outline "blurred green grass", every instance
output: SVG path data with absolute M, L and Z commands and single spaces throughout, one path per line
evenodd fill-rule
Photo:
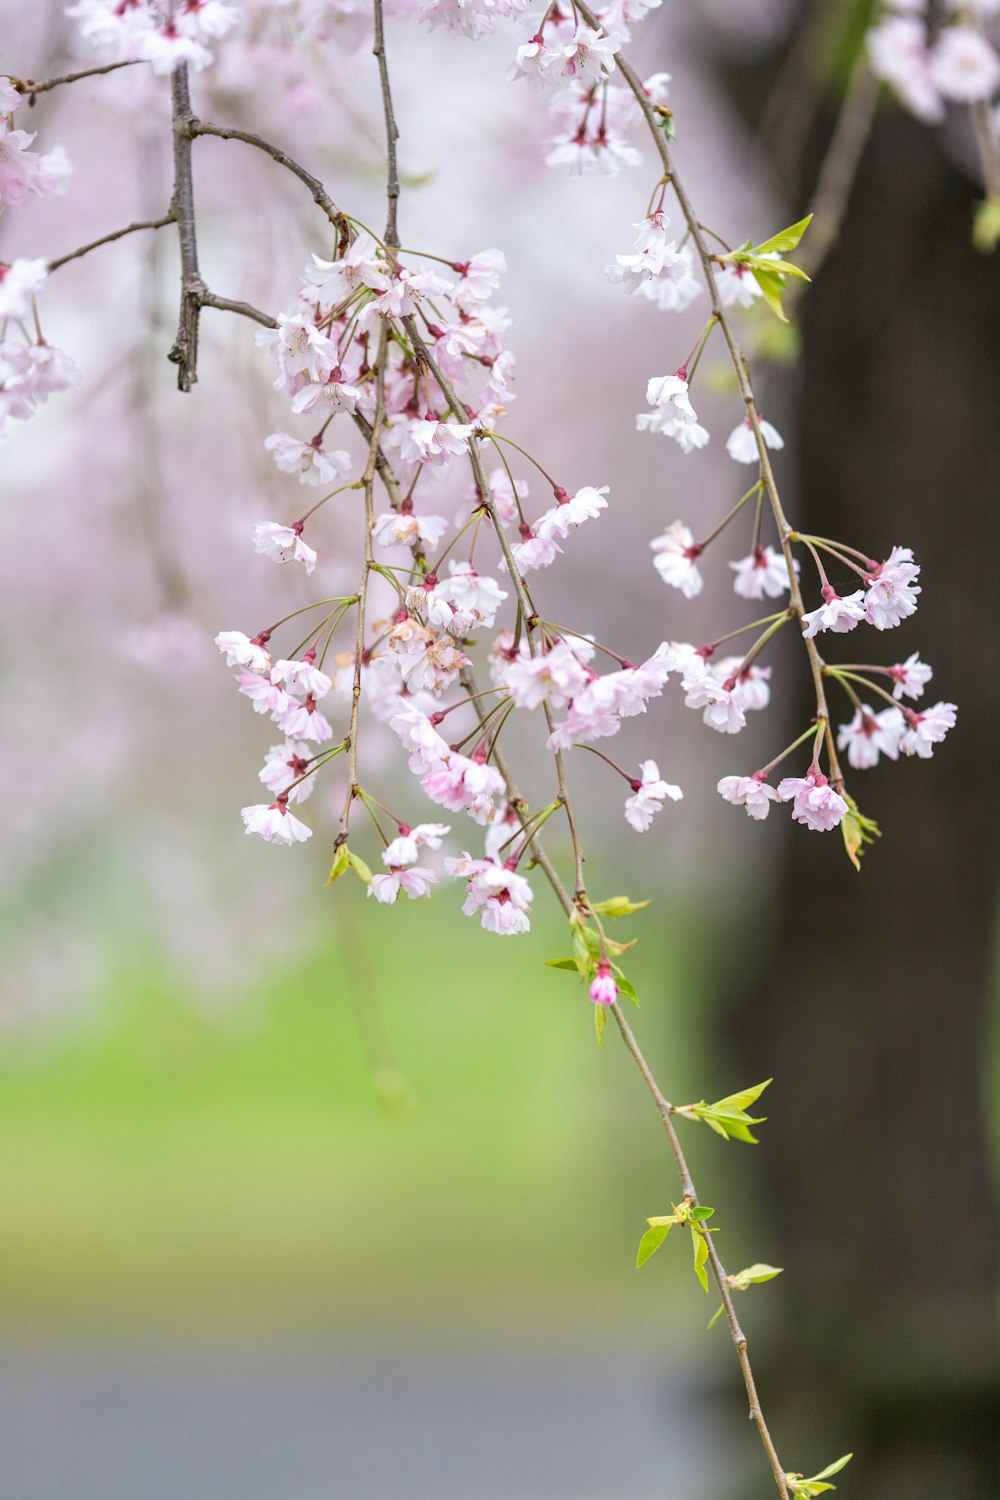
M 560 926 L 539 924 L 529 939 L 499 940 L 447 910 L 373 909 L 347 892 L 342 937 L 249 990 L 235 1007 L 195 1008 L 170 984 L 151 955 L 120 955 L 115 981 L 101 997 L 97 1023 L 38 1053 L 8 1051 L 0 1075 L 0 1177 L 5 1185 L 0 1273 L 7 1291 L 7 1326 L 62 1336 L 75 1329 L 285 1329 L 294 1334 L 380 1325 L 504 1332 L 527 1327 L 652 1332 L 666 1297 L 692 1301 L 682 1271 L 635 1273 L 632 1256 L 643 1218 L 675 1192 L 654 1115 L 616 1037 L 597 1049 L 591 1006 L 572 976 L 543 968 L 543 959 L 567 948 Z M 687 1082 L 697 1045 L 690 1001 L 692 956 L 676 924 L 645 922 L 633 972 L 643 998 L 642 1033 L 657 1053 L 668 1052 L 673 1083 Z M 370 1021 L 377 1006 L 414 1104 L 394 1114 L 379 1104 L 351 995 L 352 982 Z

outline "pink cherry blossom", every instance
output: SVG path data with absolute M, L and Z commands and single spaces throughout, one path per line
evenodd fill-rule
M 729 456 L 736 461 L 745 464 L 757 463 L 759 458 L 756 438 L 750 418 L 746 418 L 732 432 L 726 442 L 726 450 Z M 768 421 L 761 419 L 759 425 L 761 436 L 767 448 L 780 451 L 784 446 L 784 440 L 773 425 Z
M 719 297 L 724 307 L 737 305 L 748 309 L 762 295 L 758 284 L 749 268 L 740 264 L 726 263 L 715 278 Z
M 930 54 L 929 71 L 931 81 L 945 99 L 967 104 L 991 98 L 1000 86 L 1000 57 L 981 33 L 974 28 L 959 24 L 943 27 Z
M 242 671 L 238 678 L 238 691 L 251 701 L 254 711 L 259 714 L 270 714 L 275 721 L 280 723 L 292 702 L 282 688 L 271 683 L 268 677 L 259 675 L 251 671 Z
M 469 439 L 475 429 L 472 425 L 445 421 L 433 416 L 413 419 L 407 423 L 402 432 L 400 450 L 402 458 L 406 461 L 426 463 L 448 463 L 453 457 L 467 452 Z
M 305 842 L 312 834 L 312 830 L 288 812 L 288 797 L 282 792 L 272 804 L 261 804 L 244 807 L 240 812 L 247 834 L 256 833 L 269 842 L 279 842 L 290 845 L 296 842 Z
M 923 696 L 924 688 L 933 676 L 932 668 L 921 660 L 918 653 L 914 652 L 904 663 L 898 663 L 889 669 L 890 674 L 894 680 L 893 696 L 898 699 L 907 696 L 916 699 Z
M 661 811 L 666 798 L 676 801 L 682 799 L 683 793 L 679 786 L 667 783 L 660 778 L 657 763 L 651 759 L 640 764 L 641 778 L 631 781 L 633 795 L 625 801 L 625 819 L 636 832 L 646 832 L 651 825 L 654 814 Z
M 374 873 L 366 893 L 369 897 L 374 896 L 380 904 L 393 904 L 402 890 L 411 901 L 430 894 L 430 887 L 437 882 L 437 875 L 428 868 L 416 866 L 406 869 L 393 867 L 386 873 Z
M 785 778 L 778 784 L 777 795 L 780 801 L 793 800 L 792 815 L 794 819 L 814 831 L 828 831 L 839 825 L 848 810 L 847 802 L 829 785 L 826 777 L 813 768 L 804 778 Z
M 301 539 L 302 524 L 298 523 L 291 527 L 272 522 L 256 524 L 252 536 L 254 551 L 280 562 L 298 561 L 303 563 L 307 574 L 312 574 L 317 558 L 316 552 Z
M 526 523 L 522 528 L 520 541 L 512 546 L 511 552 L 520 574 L 536 569 L 550 566 L 563 551 L 553 539 L 538 537 Z
M 745 712 L 741 702 L 735 691 L 719 683 L 693 662 L 684 673 L 682 680 L 686 707 L 703 710 L 703 722 L 718 732 L 732 734 L 740 732 L 746 725 Z
M 311 740 L 322 743 L 333 739 L 333 731 L 329 723 L 317 707 L 315 697 L 308 695 L 301 703 L 294 698 L 288 697 L 283 713 L 275 716 L 280 727 L 288 738 Z
M 494 811 L 494 799 L 504 794 L 505 786 L 502 775 L 478 754 L 472 758 L 468 758 L 456 751 L 449 751 L 443 762 L 422 777 L 421 785 L 430 799 L 452 811 L 468 811 L 475 821 L 484 824 L 491 821 Z
M 273 794 L 286 793 L 290 802 L 302 802 L 308 799 L 316 784 L 316 776 L 307 776 L 312 750 L 306 742 L 289 740 L 280 745 L 272 746 L 267 752 L 264 765 L 259 774 L 259 779 Z
M 695 562 L 703 550 L 696 544 L 689 528 L 678 519 L 663 533 L 649 543 L 654 553 L 654 566 L 665 583 L 680 590 L 684 597 L 690 599 L 701 593 L 704 583 L 702 575 Z
M 596 969 L 589 990 L 589 998 L 593 1004 L 608 1006 L 614 1004 L 619 993 L 617 984 L 610 965 L 606 960 L 601 960 Z
M 450 578 L 439 584 L 435 592 L 436 599 L 450 608 L 452 614 L 447 627 L 458 635 L 464 635 L 474 630 L 493 626 L 497 612 L 508 595 L 491 576 L 478 574 L 470 563 L 449 561 Z
M 824 604 L 813 611 L 805 613 L 802 618 L 804 628 L 802 632 L 804 637 L 813 637 L 819 632 L 829 630 L 839 633 L 845 633 L 854 629 L 857 624 L 866 618 L 865 594 L 860 590 L 842 598 L 828 584 L 822 588 Z
M 220 651 L 226 655 L 226 665 L 230 667 L 240 665 L 255 673 L 269 673 L 272 665 L 271 658 L 267 648 L 267 636 L 263 633 L 253 638 L 236 631 L 222 631 L 215 638 L 215 643 Z
M 529 931 L 533 895 L 530 884 L 507 863 L 503 864 L 487 859 L 476 860 L 464 853 L 460 858 L 444 860 L 448 873 L 468 880 L 466 897 L 462 910 L 467 915 L 480 914 L 482 927 L 499 935 L 513 935 Z
M 409 827 L 403 824 L 397 837 L 389 843 L 382 855 L 383 862 L 390 868 L 401 868 L 415 864 L 422 846 L 435 851 L 440 847 L 443 837 L 451 831 L 449 825 L 427 823 Z
M 919 118 L 930 124 L 939 123 L 944 117 L 944 106 L 937 86 L 932 76 L 930 55 L 928 51 L 926 25 L 922 19 L 909 16 L 888 16 L 867 33 L 867 46 L 872 70 L 877 77 L 886 81 L 904 104 Z
M 264 440 L 264 449 L 271 453 L 278 469 L 289 474 L 298 474 L 300 483 L 315 485 L 330 484 L 350 473 L 352 462 L 350 454 L 344 450 L 325 451 L 319 441 L 303 442 L 282 432 L 275 432 Z
M 734 591 L 743 598 L 760 601 L 763 597 L 778 598 L 789 589 L 788 568 L 783 554 L 770 546 L 758 547 L 744 558 L 728 563 L 736 575 L 733 582 Z M 795 567 L 798 573 L 797 561 Z
M 839 728 L 837 742 L 838 749 L 847 751 L 849 763 L 856 769 L 873 768 L 882 754 L 895 761 L 899 756 L 901 739 L 906 726 L 902 712 L 898 709 L 888 708 L 877 714 L 865 704 L 857 708 L 851 721 Z
M 748 815 L 755 820 L 760 821 L 766 818 L 770 809 L 771 802 L 779 799 L 777 790 L 769 784 L 763 775 L 747 776 L 725 776 L 717 784 L 717 791 L 725 800 L 735 805 L 744 806 Z
M 907 726 L 900 741 L 900 747 L 907 756 L 915 755 L 921 758 L 930 758 L 933 753 L 933 746 L 943 741 L 948 731 L 955 726 L 957 711 L 956 705 L 940 701 L 922 713 L 916 713 L 908 709 L 903 711 Z
M 579 527 L 586 520 L 596 518 L 607 506 L 606 496 L 609 492 L 609 486 L 594 487 L 587 485 L 571 496 L 561 487 L 555 491 L 557 504 L 539 517 L 534 528 L 535 535 L 545 542 L 566 538 L 571 527 Z
M 888 559 L 867 577 L 868 587 L 865 597 L 865 618 L 879 630 L 895 627 L 917 610 L 916 597 L 922 589 L 914 584 L 921 568 L 912 561 L 912 550 L 908 548 L 894 547 Z
M 314 700 L 325 697 L 330 691 L 332 684 L 331 678 L 315 666 L 316 649 L 309 649 L 303 657 L 292 660 L 282 659 L 276 662 L 270 674 L 272 683 L 284 685 L 286 691 L 290 693 L 302 692 L 311 696 Z
M 372 531 L 373 541 L 381 545 L 394 546 L 400 545 L 412 547 L 420 543 L 427 547 L 436 547 L 449 527 L 446 519 L 437 515 L 417 516 L 411 508 L 397 512 L 391 511 L 380 514 L 375 520 Z

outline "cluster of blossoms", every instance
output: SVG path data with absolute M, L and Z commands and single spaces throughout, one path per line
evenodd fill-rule
M 881 632 L 899 625 L 917 608 L 919 567 L 903 546 L 879 562 L 849 545 L 791 531 L 780 510 L 767 456 L 784 448 L 780 433 L 759 415 L 750 392 L 724 446 L 735 464 L 758 466 L 759 479 L 701 540 L 679 519 L 651 540 L 652 564 L 663 582 L 689 600 L 702 592 L 705 550 L 745 514 L 753 517 L 744 551 L 728 563 L 739 600 L 774 602 L 774 612 L 700 646 L 667 638 L 637 663 L 583 632 L 546 621 L 532 596 L 537 575 L 563 556 L 580 526 L 600 525 L 611 508 L 609 485 L 566 487 L 500 429 L 514 399 L 509 316 L 494 300 L 506 265 L 496 248 L 457 261 L 396 248 L 347 215 L 337 215 L 330 257 L 311 255 L 293 304 L 256 338 L 274 362 L 274 387 L 288 403 L 289 420 L 264 441 L 277 469 L 318 495 L 294 520 L 262 520 L 253 528 L 252 548 L 278 563 L 299 563 L 306 577 L 324 566 L 316 534 L 334 497 L 363 491 L 367 534 L 361 580 L 354 594 L 318 599 L 252 635 L 226 630 L 216 637 L 243 695 L 278 730 L 259 775 L 272 800 L 243 808 L 246 832 L 291 845 L 312 835 L 298 815 L 327 764 L 348 768 L 336 850 L 345 852 L 352 809 L 363 805 L 383 839 L 383 873 L 350 858 L 380 905 L 427 896 L 438 879 L 433 857 L 441 851 L 444 872 L 467 883 L 464 910 L 497 934 L 527 931 L 533 896 L 520 867 L 546 817 L 566 804 L 564 757 L 578 746 L 591 750 L 626 782 L 625 821 L 640 834 L 682 790 L 661 775 L 662 756 L 629 767 L 596 748 L 661 697 L 672 675 L 686 704 L 715 732 L 736 736 L 771 701 L 772 669 L 763 656 L 780 629 L 796 621 L 816 680 L 840 684 L 854 714 L 835 736 L 822 698 L 813 724 L 759 772 L 722 778 L 719 793 L 759 821 L 780 800 L 805 827 L 824 831 L 860 815 L 844 786 L 837 750 L 855 770 L 904 755 L 928 756 L 954 722 L 954 706 L 913 709 L 931 674 L 917 655 L 889 667 L 826 664 L 815 641 L 868 625 Z M 550 97 L 560 128 L 546 159 L 578 173 L 639 161 L 624 132 L 642 118 L 668 126 L 667 75 L 620 87 L 619 51 L 651 6 L 648 0 L 617 0 L 586 18 L 557 4 L 530 18 L 520 0 L 423 0 L 418 13 L 429 24 L 477 38 L 506 17 L 525 27 L 507 74 L 514 84 Z M 787 231 L 753 250 L 709 252 L 691 221 L 673 234 L 665 209 L 669 170 L 658 183 L 630 247 L 605 269 L 609 282 L 668 311 L 684 311 L 704 292 L 700 271 L 712 279 L 714 312 L 674 373 L 648 377 L 637 430 L 671 438 L 689 455 L 711 441 L 692 404 L 692 381 L 723 312 L 750 307 L 792 268 L 781 256 L 799 237 Z M 103 58 L 148 62 L 155 73 L 213 62 L 212 47 L 236 28 L 240 13 L 222 0 L 79 0 L 69 12 Z M 399 741 L 420 791 L 430 803 L 483 829 L 482 854 L 444 849 L 451 826 L 398 816 L 358 778 L 357 754 L 362 710 Z M 552 805 L 530 815 L 503 768 L 501 738 L 511 713 L 539 717 L 561 790 Z M 3 395 L 11 411 L 30 403 L 70 375 L 39 344 L 5 358 Z M 15 262 L 0 279 L 0 290 L 21 322 L 46 269 L 44 262 Z M 316 35 L 351 18 L 352 6 L 291 0 L 277 7 Z M 594 963 L 592 999 L 607 1004 L 619 987 L 602 938 Z M 804 775 L 768 782 L 771 770 L 808 739 L 813 751 Z M 9 169 L 10 202 L 36 190 L 40 162 Z M 934 37 L 937 70 L 962 39 L 964 12 Z M 802 562 L 816 565 L 819 601 L 809 609 L 799 586 Z M 285 628 L 305 637 L 272 660 L 270 637 Z M 880 24 L 923 24 L 912 2 Z M 344 621 L 354 623 L 354 651 L 334 642 Z M 476 687 L 477 651 L 484 657 L 491 687 Z M 359 438 L 369 451 L 363 471 L 351 449 Z M 246 9 L 253 30 L 265 16 L 252 2 Z M 750 631 L 748 650 L 730 645 Z M 541 476 L 547 500 L 532 498 Z M 13 148 L 26 161 L 27 136 Z M 15 109 L 18 90 L 0 98 Z
M 873 72 L 889 84 L 903 104 L 916 116 L 930 125 L 943 121 L 948 103 L 969 105 L 992 102 L 1000 89 L 1000 56 L 985 31 L 1000 15 L 1000 4 L 992 0 L 947 0 L 942 24 L 929 24 L 926 0 L 887 0 L 882 16 L 868 34 L 868 51 Z
M 65 13 L 78 22 L 81 37 L 97 56 L 107 62 L 148 62 L 156 74 L 166 75 L 182 64 L 201 70 L 214 62 L 212 46 L 230 33 L 240 20 L 240 10 L 226 0 L 77 0 Z
M 0 435 L 8 418 L 27 419 L 52 393 L 70 388 L 80 377 L 70 357 L 47 343 L 41 334 L 34 297 L 49 273 L 45 259 L 19 258 L 8 264 L 0 262 Z M 64 193 L 73 168 L 61 144 L 42 154 L 30 150 L 36 135 L 13 126 L 13 115 L 22 102 L 22 94 L 8 77 L 0 77 L 0 212 L 23 207 L 32 198 Z

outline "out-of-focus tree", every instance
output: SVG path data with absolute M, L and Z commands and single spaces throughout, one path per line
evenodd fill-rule
M 948 694 L 964 706 L 952 759 L 933 763 L 918 807 L 911 765 L 877 779 L 879 811 L 892 836 L 871 851 L 860 874 L 825 857 L 820 839 L 788 839 L 757 980 L 731 1006 L 729 1036 L 743 1071 L 777 1073 L 782 1107 L 757 1164 L 766 1212 L 779 1218 L 791 1273 L 785 1279 L 782 1365 L 765 1376 L 801 1451 L 808 1451 L 811 1429 L 851 1431 L 866 1500 L 977 1500 L 996 1492 L 1000 1466 L 1000 1360 L 996 1316 L 998 1234 L 987 1064 L 992 1030 L 998 835 L 996 803 L 983 800 L 991 778 L 996 722 L 987 669 L 1000 647 L 990 557 L 1000 479 L 1000 363 L 1000 267 L 971 244 L 970 225 L 982 188 L 958 119 L 933 132 L 888 100 L 878 102 L 828 258 L 801 304 L 802 355 L 797 388 L 798 514 L 838 535 L 863 533 L 886 549 L 904 536 L 919 557 L 935 557 L 926 577 L 943 602 L 927 629 L 926 653 Z M 756 126 L 796 210 L 814 194 L 844 94 L 844 69 L 828 5 L 806 5 L 780 55 L 723 65 L 733 95 Z

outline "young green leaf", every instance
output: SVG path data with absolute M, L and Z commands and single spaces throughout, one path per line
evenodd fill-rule
M 596 1004 L 594 1008 L 595 1028 L 597 1039 L 599 1046 L 603 1047 L 603 1034 L 606 1021 L 606 1007 L 602 1004 Z
M 612 966 L 615 974 L 616 979 L 619 989 L 634 1005 L 639 1006 L 639 1000 L 634 986 L 621 973 L 616 966 Z
M 855 869 L 860 870 L 860 861 L 865 851 L 865 846 L 881 836 L 881 832 L 876 822 L 862 814 L 853 798 L 848 793 L 843 793 L 848 804 L 848 811 L 842 820 L 840 825 L 846 851 Z
M 709 1291 L 707 1273 L 705 1267 L 709 1257 L 707 1232 L 700 1229 L 692 1222 L 690 1226 L 693 1240 L 694 1257 L 693 1264 L 694 1271 L 706 1293 Z
M 833 1463 L 818 1474 L 808 1479 L 799 1474 L 786 1474 L 785 1477 L 790 1493 L 803 1497 L 803 1500 L 810 1500 L 823 1493 L 833 1490 L 837 1487 L 824 1481 L 842 1470 L 851 1459 L 853 1455 L 849 1453 Z
M 788 321 L 781 304 L 781 293 L 784 288 L 784 279 L 779 275 L 764 271 L 754 267 L 752 273 L 766 303 L 782 322 Z
M 782 1273 L 783 1269 L 771 1266 L 765 1263 L 756 1263 L 751 1266 L 732 1275 L 730 1279 L 733 1285 L 741 1289 L 746 1289 L 749 1285 L 762 1283 L 770 1280 Z
M 367 886 L 371 885 L 372 875 L 370 868 L 363 860 L 348 849 L 345 845 L 346 863 L 357 875 L 360 880 Z
M 754 247 L 756 254 L 767 254 L 771 252 L 782 254 L 796 248 L 810 223 L 813 216 L 811 213 L 804 218 L 763 242 Z
M 762 1263 L 755 1264 L 736 1273 L 731 1273 L 725 1278 L 731 1290 L 746 1290 L 752 1284 L 766 1282 L 781 1273 L 783 1268 L 778 1268 Z M 720 1305 L 708 1324 L 709 1331 L 724 1313 L 724 1306 Z
M 573 957 L 567 958 L 552 959 L 544 961 L 545 965 L 558 969 L 576 972 L 578 968 L 577 962 Z
M 767 1117 L 752 1117 L 747 1112 L 747 1106 L 753 1104 L 772 1080 L 768 1080 L 762 1083 L 711 1104 L 701 1101 L 692 1105 L 680 1107 L 677 1112 L 702 1120 L 721 1137 L 735 1139 L 748 1143 L 756 1143 L 757 1139 L 748 1127 L 762 1122 Z
M 641 1267 L 656 1251 L 666 1238 L 672 1226 L 672 1222 L 662 1222 L 650 1226 L 640 1240 L 637 1253 L 636 1268 Z
M 629 916 L 645 908 L 650 904 L 649 900 L 633 902 L 626 896 L 616 896 L 597 903 L 591 903 L 591 909 L 595 914 L 613 919 Z

